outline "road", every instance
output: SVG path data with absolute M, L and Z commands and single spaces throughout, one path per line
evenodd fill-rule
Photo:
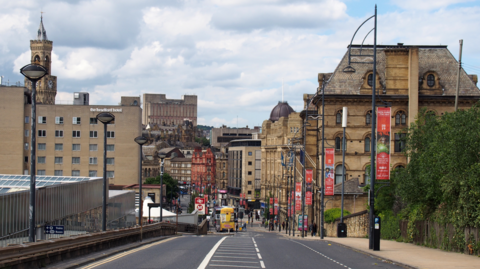
M 228 236 L 221 234 L 199 236 L 191 235 L 186 235 L 161 241 L 122 253 L 82 267 L 86 269 L 95 268 L 102 269 L 111 268 L 115 269 L 132 268 L 230 268 L 328 268 L 336 269 L 345 268 L 402 268 L 397 265 L 393 265 L 344 247 L 319 240 L 307 240 L 283 236 L 276 232 L 268 232 L 262 228 L 255 228 L 245 232 L 241 232 Z

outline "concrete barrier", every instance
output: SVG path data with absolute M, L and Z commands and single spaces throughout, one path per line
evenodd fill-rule
M 7 268 L 11 269 L 20 268 L 37 268 L 44 267 L 53 263 L 77 257 L 98 251 L 138 241 L 140 240 L 140 227 L 87 234 L 37 242 L 12 245 L 0 249 L 0 268 Z M 143 239 L 170 235 L 175 235 L 175 224 L 157 223 L 143 226 Z

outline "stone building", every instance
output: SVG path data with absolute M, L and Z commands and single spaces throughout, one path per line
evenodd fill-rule
M 191 167 L 192 159 L 179 156 L 177 157 L 170 157 L 165 159 L 165 172 L 169 174 L 173 179 L 178 181 L 179 185 L 190 186 L 191 180 Z
M 227 127 L 224 125 L 219 128 L 212 128 L 209 133 L 209 138 L 211 146 L 217 148 L 221 148 L 227 146 L 229 142 L 233 140 L 246 139 L 253 139 L 252 134 L 260 132 L 260 128 L 261 127 L 257 126 L 251 129 L 247 126 L 243 128 L 233 128 Z
M 215 153 L 216 159 L 216 185 L 218 190 L 227 190 L 227 185 L 228 165 L 228 156 L 226 153 L 222 152 L 217 152 Z
M 215 181 L 216 175 L 216 162 L 214 153 L 209 148 L 204 151 L 200 148 L 196 148 L 193 153 L 192 159 L 191 178 L 191 185 L 195 184 L 195 188 L 197 192 L 203 193 L 203 191 L 209 189 L 211 190 L 217 186 Z
M 171 146 L 184 147 L 181 145 L 185 145 L 189 143 L 195 143 L 196 128 L 191 120 L 186 119 L 179 124 L 174 124 L 173 122 L 170 124 L 162 124 L 150 123 L 146 125 L 142 126 L 143 131 L 142 132 L 143 136 L 149 140 L 148 143 L 149 144 L 160 141 L 164 141 Z
M 363 61 L 372 62 L 373 46 L 363 45 L 362 53 L 359 45 L 353 45 L 351 49 L 352 61 L 349 66 L 348 51 L 333 73 L 323 73 L 318 75 L 319 89 L 325 88 L 325 130 L 326 148 L 335 148 L 335 183 L 340 183 L 342 179 L 342 147 L 341 143 L 343 134 L 341 124 L 343 107 L 348 107 L 348 125 L 346 129 L 345 175 L 346 180 L 358 178 L 360 186 L 368 181 L 366 168 L 370 163 L 370 156 L 372 113 L 372 84 L 376 83 L 377 94 L 376 103 L 377 107 L 391 106 L 390 165 L 390 170 L 400 167 L 405 167 L 407 160 L 403 153 L 404 143 L 401 139 L 405 136 L 404 129 L 414 122 L 417 114 L 422 109 L 427 109 L 431 115 L 440 116 L 447 112 L 454 112 L 454 107 L 458 67 L 458 63 L 446 46 L 418 46 L 398 44 L 394 45 L 377 45 L 377 76 L 373 78 L 373 64 L 357 63 Z M 458 105 L 459 109 L 467 109 L 477 102 L 480 96 L 480 92 L 477 86 L 477 76 L 467 74 L 461 69 Z M 318 137 L 316 151 L 321 151 L 321 135 L 312 129 L 307 129 L 307 137 Z M 321 93 L 314 98 L 314 114 L 321 114 Z M 315 207 L 315 217 L 319 216 L 320 207 L 317 200 Z M 314 95 L 304 95 L 305 104 Z M 321 185 L 318 180 L 315 185 L 318 189 Z M 321 120 L 314 124 L 321 126 Z M 319 154 L 320 165 L 323 160 Z M 310 119 L 309 124 L 315 121 Z M 367 56 L 357 56 L 361 54 Z
M 189 120 L 193 123 L 193 127 L 197 125 L 197 95 L 184 95 L 179 99 L 167 99 L 165 94 L 143 94 L 143 110 L 142 123 L 145 125 L 149 124 L 168 125 L 181 125 L 185 120 Z
M 51 61 L 52 57 L 53 41 L 48 40 L 46 31 L 43 24 L 43 18 L 42 16 L 36 39 L 30 40 L 31 58 L 31 64 L 39 64 L 43 66 L 48 70 L 48 74 L 38 81 L 36 87 L 36 94 L 37 92 L 36 100 L 38 104 L 46 104 L 51 105 L 55 104 L 55 99 L 57 91 L 57 76 L 52 76 Z M 25 87 L 31 91 L 31 82 L 25 77 Z

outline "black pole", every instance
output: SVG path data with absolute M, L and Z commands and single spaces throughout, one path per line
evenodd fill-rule
M 107 187 L 106 189 L 107 184 L 106 175 L 106 165 L 107 145 L 107 123 L 104 123 L 104 142 L 103 161 L 103 191 L 102 198 L 103 196 L 102 205 L 102 231 L 106 231 L 106 193 Z
M 163 220 L 163 189 L 163 182 L 164 164 L 164 158 L 161 158 L 161 178 L 160 185 L 161 189 L 160 194 L 160 222 L 164 221 Z
M 143 154 L 142 149 L 142 145 L 139 145 L 140 147 L 139 169 L 139 220 L 138 220 L 140 227 L 140 241 L 142 241 L 143 233 L 143 201 L 142 196 L 143 198 L 142 185 L 142 158 Z
M 287 227 L 285 230 L 286 236 L 288 233 L 288 227 L 290 215 L 289 217 L 290 210 L 289 197 L 290 197 L 289 188 L 290 180 L 290 176 L 291 175 L 287 174 L 286 191 L 286 223 Z M 288 174 L 289 169 L 290 162 L 288 161 L 287 172 Z M 288 160 L 290 160 L 290 152 L 289 150 Z
M 37 80 L 30 80 L 32 85 L 32 94 L 31 117 L 31 141 L 30 145 L 31 149 L 30 156 L 30 197 L 29 224 L 30 222 L 29 229 L 29 242 L 35 242 L 35 225 L 36 227 L 35 218 L 35 200 L 36 178 L 36 118 L 36 86 Z
M 289 230 L 289 235 L 291 235 L 291 231 L 293 230 L 293 222 L 294 216 L 293 211 L 294 213 L 293 202 L 295 197 L 292 193 L 294 189 L 293 186 L 294 178 L 293 180 L 293 175 L 291 172 L 290 176 L 290 193 L 291 197 L 290 206 L 290 216 L 289 221 L 290 219 Z M 291 167 L 290 169 L 292 173 L 293 171 L 293 167 Z M 294 152 L 295 151 L 292 151 L 292 155 Z M 294 161 L 296 161 L 295 158 Z
M 303 140 L 303 151 L 304 149 L 303 156 L 303 168 L 302 189 L 302 231 L 302 238 L 304 237 L 306 232 L 304 228 L 305 226 L 305 190 L 306 162 L 306 154 L 307 156 L 306 147 L 306 140 L 307 136 L 306 131 L 307 133 L 308 113 L 308 108 L 310 103 L 308 100 L 305 111 L 305 116 Z
M 322 140 L 322 149 L 321 154 L 322 154 L 321 175 L 322 184 L 321 189 L 321 232 L 320 230 L 321 235 L 321 239 L 323 239 L 325 235 L 324 234 L 324 203 L 325 183 L 325 178 L 324 167 L 325 163 L 324 158 L 325 158 L 324 147 L 324 143 L 325 115 L 324 111 L 325 105 L 325 82 L 324 80 L 322 87 Z
M 293 173 L 294 171 L 293 186 L 296 193 L 296 163 L 297 162 L 296 157 L 296 151 L 294 148 L 294 164 Z M 296 213 L 296 194 L 295 192 L 294 199 L 294 211 L 292 212 L 295 212 L 292 217 L 293 217 L 292 222 L 293 238 L 295 235 L 295 230 L 294 228 Z
M 371 152 L 371 161 L 370 184 L 370 210 L 369 214 L 370 222 L 370 226 L 369 233 L 370 231 L 369 242 L 369 249 L 373 249 L 374 240 L 373 236 L 374 236 L 373 230 L 374 222 L 374 191 L 375 169 L 375 162 L 376 140 L 375 132 L 376 122 L 376 102 L 375 98 L 376 88 L 376 54 L 377 32 L 377 7 L 375 4 L 374 27 L 374 41 L 373 64 L 373 69 L 372 102 L 372 127 L 371 131 L 372 135 Z
M 343 127 L 342 149 L 342 183 L 341 202 L 341 218 L 340 223 L 343 223 L 343 219 L 344 201 L 344 192 L 345 174 L 345 153 L 346 147 L 345 142 L 346 144 L 345 133 L 345 127 Z M 342 116 L 345 117 L 345 115 Z

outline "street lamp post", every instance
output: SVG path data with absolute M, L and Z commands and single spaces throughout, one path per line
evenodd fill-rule
M 110 113 L 104 112 L 105 113 L 101 113 L 96 116 L 97 120 L 103 123 L 104 125 L 104 141 L 103 162 L 103 191 L 102 210 L 102 231 L 106 231 L 106 215 L 107 185 L 106 172 L 107 174 L 106 167 L 107 143 L 107 124 L 111 122 L 115 119 L 114 115 Z
M 20 73 L 26 77 L 31 83 L 32 88 L 31 103 L 31 141 L 30 146 L 31 150 L 30 155 L 30 199 L 29 204 L 30 208 L 29 213 L 29 242 L 35 242 L 35 206 L 36 170 L 36 126 L 36 82 L 49 73 L 45 67 L 35 64 L 28 64 L 20 69 Z
M 164 164 L 164 160 L 166 156 L 166 154 L 159 154 L 159 157 L 161 161 L 161 167 L 160 172 L 161 178 L 160 185 L 161 189 L 160 194 L 160 222 L 164 221 L 163 220 L 163 190 L 164 192 L 163 186 L 163 182 Z
M 142 162 L 143 156 L 142 147 L 147 141 L 146 137 L 140 136 L 134 139 L 135 142 L 140 146 L 139 171 L 139 218 L 138 222 L 140 226 L 140 241 L 142 241 L 143 233 L 143 202 L 142 181 Z

